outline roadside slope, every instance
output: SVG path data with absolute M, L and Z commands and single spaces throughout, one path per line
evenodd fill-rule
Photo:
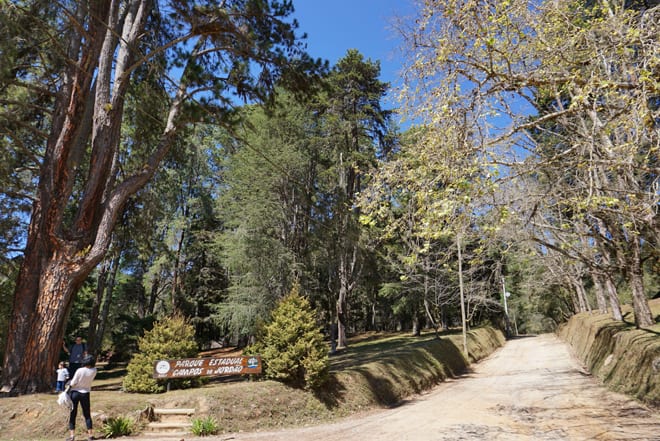
M 584 365 L 586 369 L 611 389 L 628 394 L 654 407 L 660 407 L 660 324 L 656 318 L 656 325 L 648 329 L 636 329 L 634 325 L 634 317 L 630 307 L 624 307 L 624 322 L 615 321 L 607 314 L 583 313 L 574 316 L 558 330 L 559 337 L 569 344 L 574 354 Z M 654 299 L 650 303 L 653 315 L 660 318 L 660 299 Z

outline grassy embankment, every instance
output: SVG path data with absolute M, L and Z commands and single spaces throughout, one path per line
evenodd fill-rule
M 624 307 L 624 322 L 614 321 L 609 314 L 598 314 L 582 313 L 571 318 L 558 332 L 559 336 L 569 344 L 577 358 L 582 362 L 589 371 L 611 389 L 630 395 L 654 407 L 660 407 L 660 298 L 650 302 L 653 315 L 656 319 L 656 324 L 648 329 L 636 329 L 634 325 L 634 314 L 629 306 Z
M 331 379 L 326 389 L 320 393 L 314 394 L 290 388 L 274 381 L 239 381 L 228 379 L 217 379 L 198 389 L 178 390 L 156 395 L 128 394 L 120 391 L 121 379 L 125 369 L 105 370 L 100 366 L 92 397 L 92 406 L 96 429 L 101 428 L 103 418 L 119 416 L 137 418 L 147 407 L 195 407 L 197 416 L 215 416 L 224 432 L 264 430 L 269 428 L 317 424 L 366 410 L 393 405 L 450 377 L 456 376 L 465 371 L 467 364 L 461 353 L 462 339 L 460 334 L 444 335 L 439 339 L 430 332 L 419 337 L 400 334 L 359 336 L 351 341 L 348 349 L 331 357 Z M 66 432 L 67 412 L 57 406 L 55 394 L 36 394 L 19 397 L 0 399 L 0 440 L 46 440 L 61 439 Z M 470 331 L 468 341 L 471 363 L 484 358 L 503 344 L 504 338 L 499 331 L 483 328 Z M 85 426 L 79 416 L 78 426 Z

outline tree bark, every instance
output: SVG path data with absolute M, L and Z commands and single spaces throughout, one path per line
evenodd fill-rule
M 456 237 L 458 264 L 459 291 L 460 295 L 461 316 L 462 324 L 463 353 L 466 360 L 469 361 L 469 355 L 467 341 L 467 331 L 465 299 L 464 290 L 463 278 L 462 261 L 462 252 L 461 237 L 459 233 Z
M 90 314 L 90 318 L 88 330 L 87 343 L 87 351 L 91 354 L 97 354 L 99 343 L 97 339 L 97 330 L 99 326 L 100 312 L 103 299 L 107 289 L 108 274 L 110 270 L 111 260 L 108 255 L 101 265 L 98 273 L 96 293 Z
M 607 274 L 604 277 L 604 282 L 612 311 L 612 317 L 616 320 L 623 321 L 623 315 L 621 309 L 620 303 L 616 287 L 612 279 L 611 275 Z
M 346 329 L 347 325 L 347 316 L 346 312 L 347 304 L 346 300 L 349 290 L 347 276 L 344 274 L 345 270 L 342 264 L 340 264 L 340 283 L 338 299 L 336 303 L 337 325 L 337 348 L 344 348 L 348 346 Z
M 4 360 L 2 392 L 12 395 L 20 393 L 50 391 L 52 372 L 58 361 L 65 329 L 65 322 L 71 308 L 75 293 L 84 280 L 84 274 L 68 261 L 60 258 L 60 253 L 56 251 L 44 256 L 33 252 L 26 255 L 17 284 L 12 317 L 10 324 Z M 31 244 L 30 249 L 41 249 Z
M 635 316 L 635 323 L 638 328 L 647 328 L 653 326 L 655 322 L 649 306 L 648 301 L 644 292 L 643 271 L 641 260 L 641 256 L 640 241 L 638 236 L 634 235 L 630 240 L 631 252 L 629 269 L 629 277 L 632 293 L 633 308 Z
M 594 290 L 596 299 L 599 312 L 604 314 L 608 312 L 607 302 L 607 298 L 602 280 L 600 275 L 593 271 L 591 271 L 592 280 L 594 285 Z
M 98 351 L 102 345 L 110 309 L 112 303 L 114 288 L 116 280 L 116 276 L 119 268 L 119 262 L 121 257 L 121 253 L 116 253 L 110 264 L 108 279 L 104 291 L 104 298 L 102 302 L 102 307 L 98 319 L 98 324 L 95 329 L 94 338 L 96 352 L 92 352 L 93 354 L 98 355 Z M 92 336 L 90 331 L 90 337 Z

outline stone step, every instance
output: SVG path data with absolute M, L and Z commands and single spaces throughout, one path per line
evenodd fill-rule
M 152 421 L 146 425 L 146 433 L 154 433 L 158 436 L 182 436 L 189 435 L 192 427 L 191 417 L 195 412 L 195 408 L 153 408 L 153 416 L 158 421 Z
M 147 429 L 154 431 L 160 432 L 167 431 L 184 431 L 188 430 L 192 427 L 192 423 L 188 422 L 151 422 L 146 425 Z
M 149 438 L 156 438 L 159 440 L 168 439 L 172 438 L 178 441 L 184 437 L 188 436 L 192 433 L 188 431 L 172 431 L 164 432 L 148 431 L 144 431 L 140 433 L 140 437 Z
M 154 408 L 153 410 L 154 414 L 159 415 L 185 415 L 192 416 L 195 412 L 195 408 Z

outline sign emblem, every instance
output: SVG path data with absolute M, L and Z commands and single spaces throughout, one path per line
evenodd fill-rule
M 156 365 L 156 369 L 155 367 L 157 373 L 163 375 L 168 373 L 170 369 L 170 365 L 168 361 L 164 360 L 160 360 Z

